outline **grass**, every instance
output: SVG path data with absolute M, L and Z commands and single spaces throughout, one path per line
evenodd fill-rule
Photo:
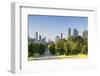
M 78 58 L 88 58 L 88 55 L 84 54 L 78 54 Z
M 88 58 L 88 55 L 84 54 L 80 54 L 76 55 L 69 55 L 65 56 L 67 55 L 63 55 L 57 56 L 57 57 L 61 59 L 64 58 Z
M 71 58 L 76 59 L 81 59 L 88 58 L 88 55 L 84 54 L 79 54 L 77 55 L 66 55 L 68 56 L 64 55 L 54 56 L 47 57 L 49 58 L 44 58 L 44 59 L 41 57 L 29 57 L 28 59 L 29 61 L 36 60 L 42 60 L 55 59 L 67 59 Z

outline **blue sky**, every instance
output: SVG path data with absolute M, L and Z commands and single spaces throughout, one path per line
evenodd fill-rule
M 65 37 L 66 38 L 68 34 L 68 28 L 71 28 L 71 32 L 73 33 L 73 29 L 76 28 L 79 32 L 80 36 L 82 33 L 82 31 L 86 29 L 87 31 L 88 29 L 88 17 L 84 17 L 74 16 L 49 16 L 35 15 L 29 15 L 28 17 L 29 21 L 28 19 L 29 23 L 29 26 L 28 24 L 29 28 L 29 37 L 35 38 L 34 37 L 34 33 L 36 32 L 40 33 L 38 34 L 42 36 L 42 37 L 46 36 L 47 40 L 49 39 L 54 41 L 56 36 L 60 36 L 61 33 L 63 33 L 63 37 Z

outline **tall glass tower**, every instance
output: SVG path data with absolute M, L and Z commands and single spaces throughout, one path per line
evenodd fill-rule
M 76 37 L 80 34 L 79 33 L 77 29 L 74 29 L 73 32 L 73 36 Z
M 35 35 L 36 41 L 38 41 L 38 32 L 36 32 Z
M 69 28 L 68 31 L 68 36 L 71 36 L 71 28 Z
M 63 33 L 61 33 L 61 39 L 63 39 Z

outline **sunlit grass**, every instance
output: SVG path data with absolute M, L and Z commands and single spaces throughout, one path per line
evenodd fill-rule
M 75 59 L 80 58 L 88 58 L 88 55 L 84 54 L 80 54 L 76 55 L 61 55 L 56 57 L 63 59 L 64 58 L 77 58 Z
M 78 54 L 78 58 L 88 58 L 88 55 L 84 54 Z

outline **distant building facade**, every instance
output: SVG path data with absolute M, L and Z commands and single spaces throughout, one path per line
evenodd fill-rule
M 86 30 L 84 30 L 82 34 L 83 39 L 88 39 L 88 31 Z
M 35 38 L 29 38 L 29 44 L 30 42 L 35 43 L 41 43 L 45 45 L 46 43 L 46 37 L 41 38 L 43 37 L 37 33 L 39 32 L 35 32 L 34 37 Z
M 37 42 L 38 39 L 38 32 L 35 32 L 35 38 Z
M 42 39 L 42 38 L 40 34 L 39 39 L 40 43 Z
M 61 33 L 61 39 L 63 39 L 63 33 Z
M 79 36 L 79 31 L 76 29 L 74 29 L 73 32 L 73 37 L 75 37 Z
M 55 42 L 57 42 L 61 39 L 59 38 L 61 37 L 57 36 L 56 35 Z
M 69 28 L 68 31 L 68 37 L 71 36 L 71 28 Z

